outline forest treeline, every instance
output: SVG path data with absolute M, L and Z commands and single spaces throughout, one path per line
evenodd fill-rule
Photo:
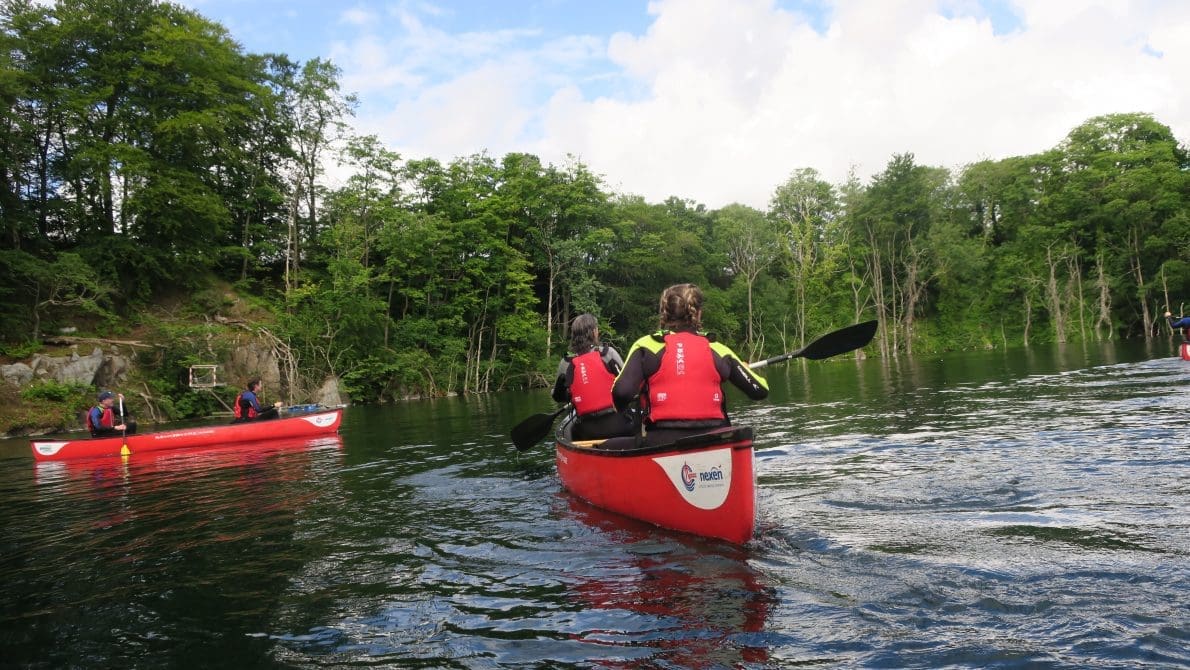
M 295 61 L 284 55 L 246 53 L 223 27 L 188 9 L 153 0 L 79 0 L 47 6 L 27 0 L 4 0 L 2 17 L 0 159 L 0 337 L 10 344 L 34 341 L 60 326 L 87 323 L 96 329 L 124 324 L 164 292 L 194 291 L 216 278 L 234 283 L 241 292 L 266 298 L 276 314 L 270 328 L 305 375 L 339 374 L 357 400 L 374 400 L 414 393 L 479 392 L 544 383 L 565 350 L 567 321 L 585 310 L 599 315 L 606 336 L 622 347 L 654 326 L 658 295 L 667 284 L 690 281 L 708 293 L 706 326 L 748 358 L 788 351 L 833 328 L 876 317 L 882 325 L 870 351 L 879 355 L 1159 335 L 1163 311 L 1190 297 L 1190 156 L 1168 127 L 1144 112 L 1087 119 L 1056 146 L 1039 154 L 978 162 L 956 171 L 919 164 L 911 153 L 894 155 L 872 179 L 832 184 L 811 168 L 796 170 L 776 187 L 766 210 L 736 204 L 714 209 L 677 197 L 658 203 L 613 192 L 578 159 L 557 166 L 518 152 L 497 158 L 482 152 L 448 162 L 396 155 L 376 138 L 349 132 L 355 99 L 340 89 L 339 70 L 327 60 Z M 332 187 L 323 169 L 337 161 L 353 175 Z

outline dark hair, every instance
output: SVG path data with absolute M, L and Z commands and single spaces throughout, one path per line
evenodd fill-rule
M 660 327 L 666 330 L 697 329 L 701 327 L 700 313 L 703 305 L 703 296 L 701 290 L 694 284 L 687 283 L 670 286 L 662 293 L 660 301 Z
M 254 387 L 260 384 L 260 378 L 253 378 L 247 382 L 246 390 L 254 391 Z
M 571 324 L 570 333 L 570 352 L 576 355 L 584 354 L 596 346 L 597 342 L 596 332 L 598 327 L 598 322 L 595 316 L 589 313 L 584 313 L 574 318 Z

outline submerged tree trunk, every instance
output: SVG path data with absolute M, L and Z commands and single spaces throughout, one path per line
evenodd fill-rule
M 1065 314 L 1063 308 L 1061 292 L 1058 285 L 1057 268 L 1061 258 L 1055 259 L 1053 253 L 1052 244 L 1046 248 L 1046 259 L 1048 270 L 1048 278 L 1046 284 L 1045 296 L 1047 307 L 1053 320 L 1056 340 L 1059 343 L 1067 343 Z
M 869 230 L 870 260 L 868 265 L 872 278 L 872 296 L 878 322 L 880 338 L 879 345 L 882 358 L 890 357 L 889 331 L 888 326 L 889 321 L 885 301 L 883 266 L 882 266 L 880 252 L 873 233 Z
M 1083 284 L 1081 272 L 1081 267 L 1076 257 L 1072 256 L 1068 259 L 1068 273 L 1070 277 L 1071 287 L 1071 298 L 1077 301 L 1079 317 L 1079 330 L 1081 341 L 1087 341 L 1085 310 L 1085 302 L 1083 290 Z
M 1105 327 L 1107 332 L 1107 339 L 1111 340 L 1114 335 L 1111 322 L 1111 294 L 1104 266 L 1104 257 L 1102 251 L 1096 257 L 1096 287 L 1098 291 L 1098 313 L 1095 325 L 1095 331 L 1097 339 L 1101 339 L 1099 335 L 1100 327 Z
M 1139 238 L 1139 232 L 1134 228 L 1131 233 L 1132 256 L 1131 261 L 1137 285 L 1137 297 L 1141 306 L 1144 335 L 1146 340 L 1153 339 L 1152 317 L 1147 300 L 1148 291 L 1145 282 L 1141 257 L 1141 242 Z
M 905 326 L 906 353 L 912 354 L 916 311 L 926 288 L 927 280 L 921 279 L 922 258 L 915 245 L 911 244 L 906 265 L 905 294 L 905 305 L 903 319 Z

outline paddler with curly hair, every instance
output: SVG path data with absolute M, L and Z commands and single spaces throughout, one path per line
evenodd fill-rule
M 730 425 L 723 382 L 730 382 L 755 401 L 768 396 L 767 380 L 754 373 L 728 346 L 714 340 L 701 330 L 703 299 L 702 291 L 695 284 L 678 284 L 665 289 L 660 300 L 660 330 L 637 340 L 630 349 L 624 366 L 613 385 L 612 394 L 617 408 L 624 409 L 639 395 L 643 415 L 642 436 L 648 445 L 666 444 L 682 437 Z

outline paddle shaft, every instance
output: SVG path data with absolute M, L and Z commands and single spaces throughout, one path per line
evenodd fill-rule
M 868 344 L 876 332 L 877 322 L 872 320 L 843 328 L 824 335 L 798 350 L 747 364 L 749 368 L 756 369 L 787 360 L 800 357 L 804 357 L 816 360 L 826 358 L 858 349 Z
M 783 354 L 759 361 L 751 362 L 747 364 L 750 369 L 758 369 L 773 364 L 798 357 L 798 352 L 788 352 L 790 353 Z
M 125 415 L 122 396 L 119 397 L 120 420 L 123 427 L 122 432 L 122 438 L 121 455 L 127 455 L 128 451 L 127 440 L 127 421 Z

